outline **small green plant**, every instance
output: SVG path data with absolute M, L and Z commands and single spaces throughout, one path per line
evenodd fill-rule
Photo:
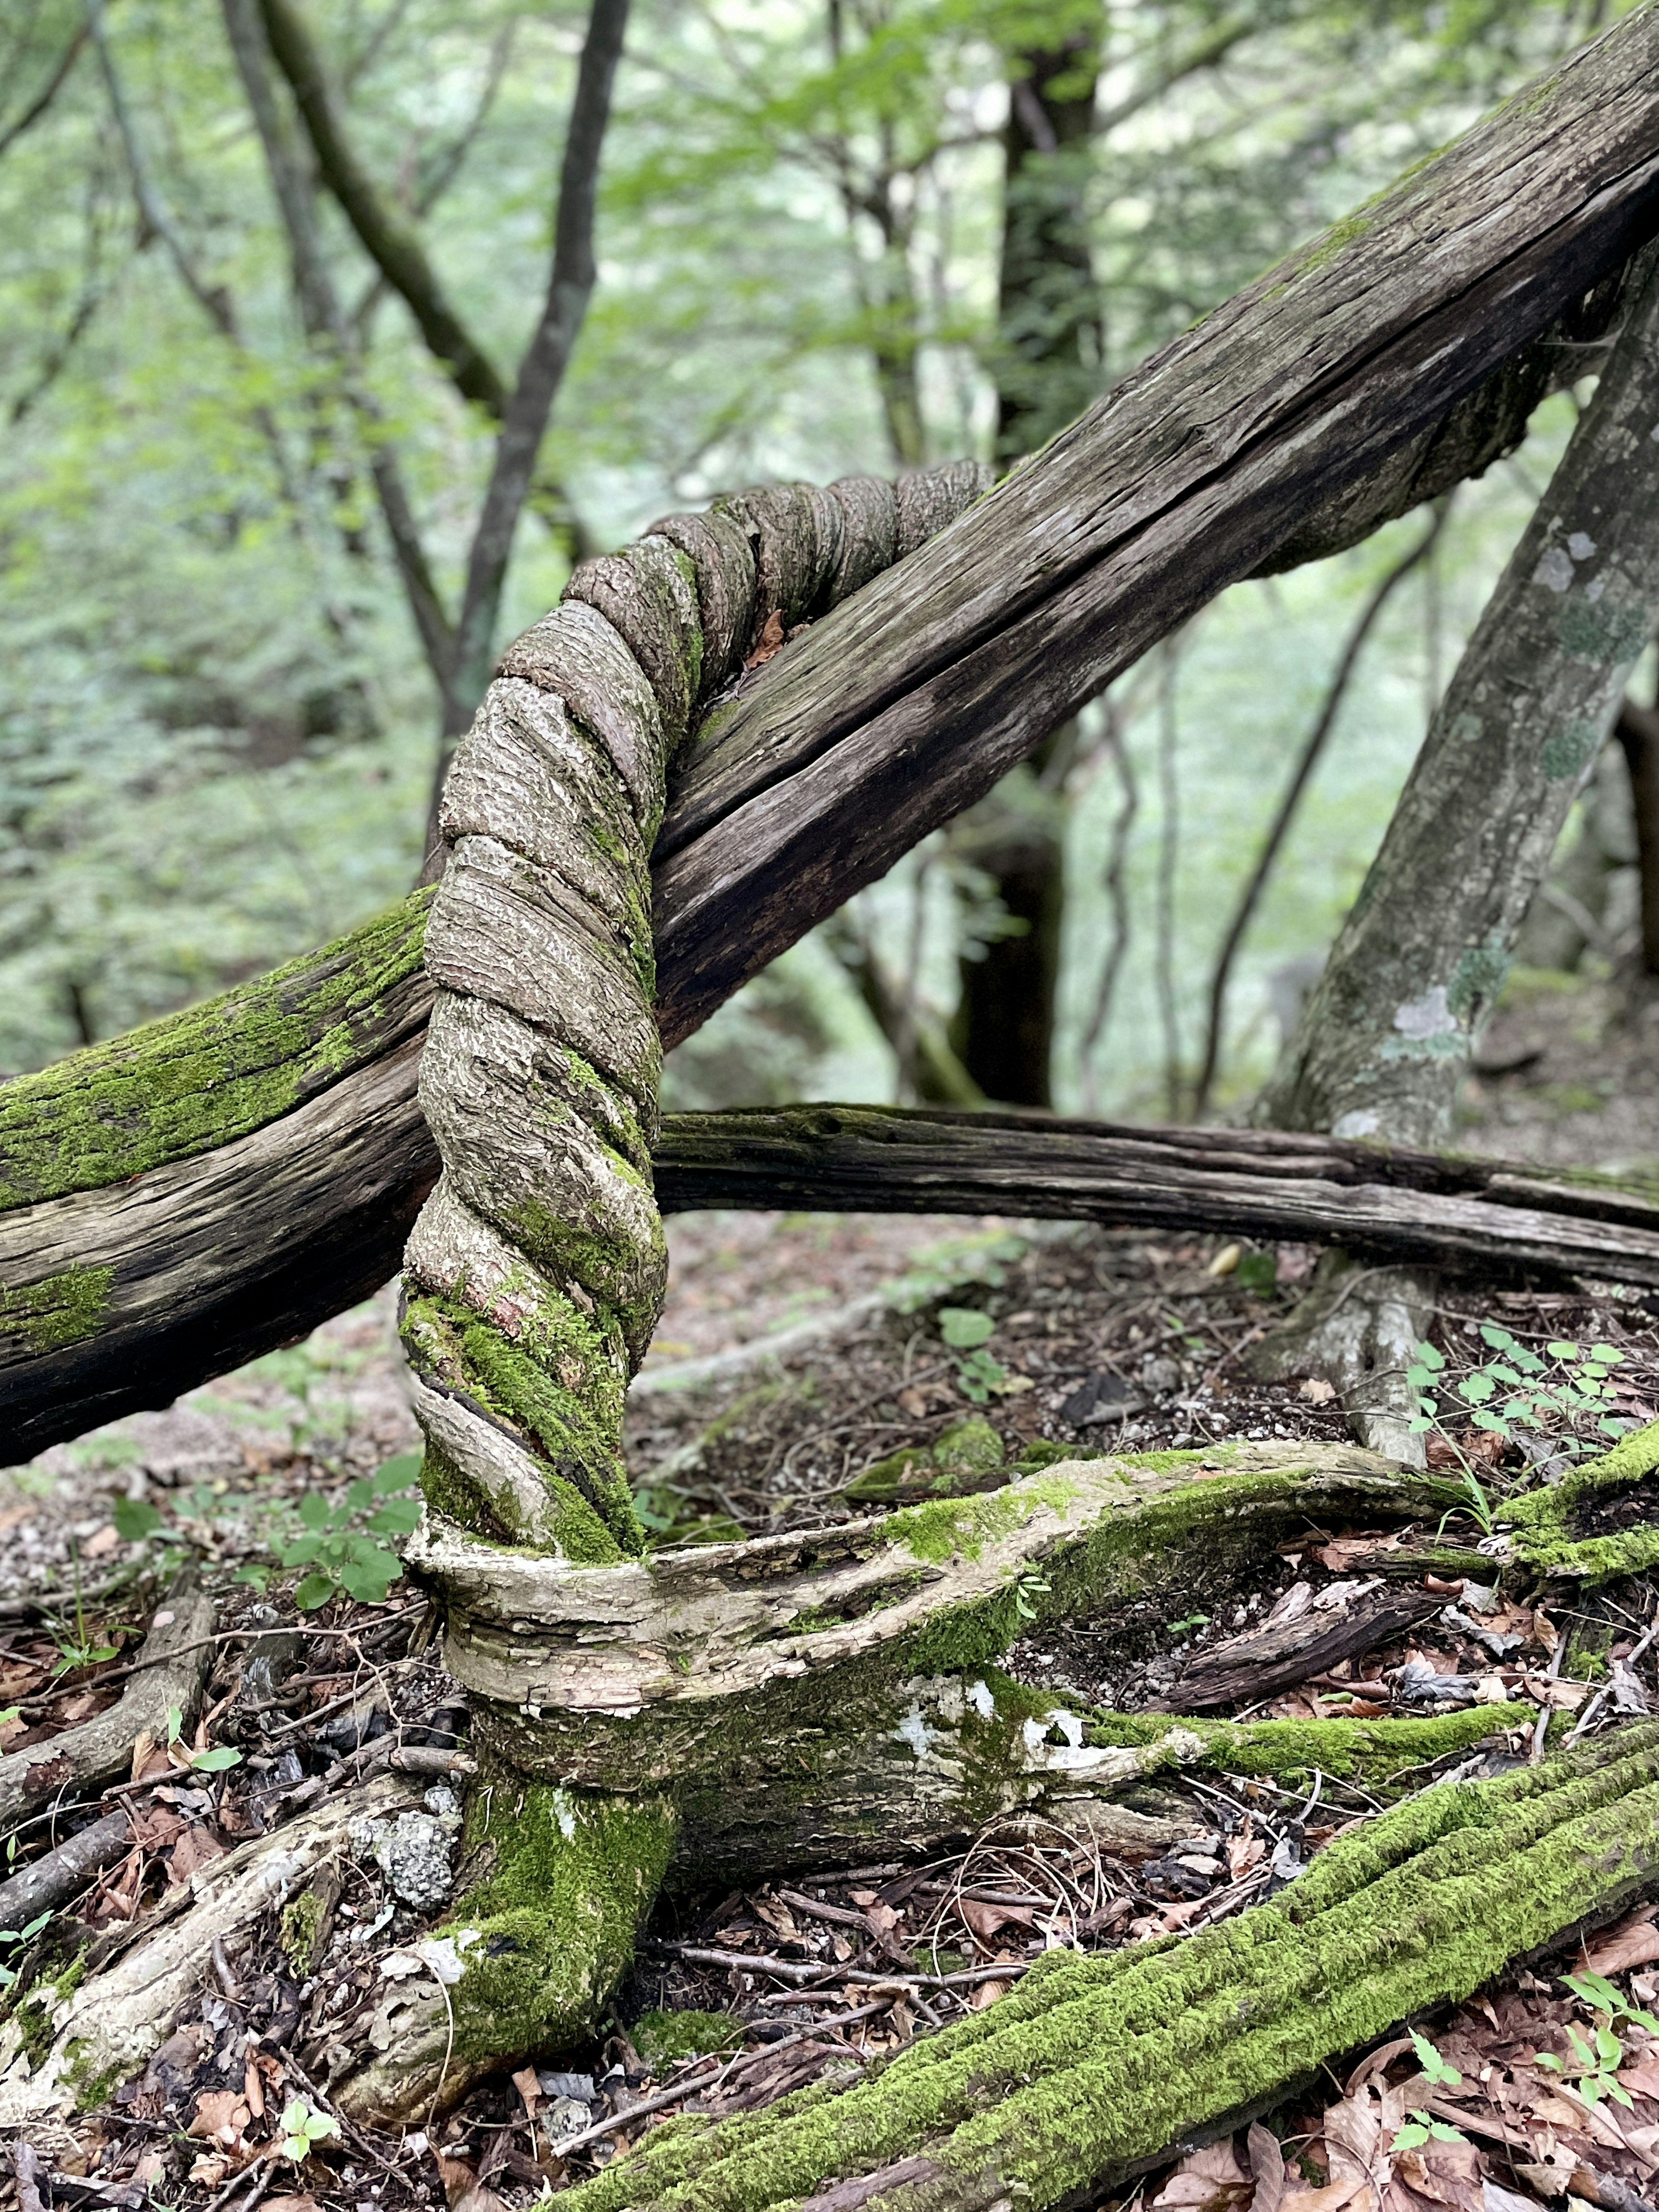
M 1599 1447 L 1596 1438 L 1578 1433 L 1593 1427 L 1600 1437 L 1616 1438 L 1627 1432 L 1632 1423 L 1612 1411 L 1616 1401 L 1611 1374 L 1626 1357 L 1617 1347 L 1596 1343 L 1586 1349 L 1569 1340 L 1552 1340 L 1542 1358 L 1496 1322 L 1482 1322 L 1479 1334 L 1493 1355 L 1460 1378 L 1454 1387 L 1473 1425 L 1514 1443 L 1518 1429 L 1554 1432 L 1565 1454 L 1578 1457 Z M 1418 1413 L 1412 1425 L 1419 1433 L 1439 1425 L 1434 1390 L 1442 1385 L 1447 1359 L 1432 1345 L 1419 1343 L 1407 1377 L 1418 1395 Z
M 1022 1620 L 1035 1620 L 1039 1615 L 1033 1599 L 1048 1591 L 1052 1585 L 1034 1574 L 1027 1573 L 1014 1587 L 1013 1594 L 1016 1613 Z
M 984 1404 L 1008 1382 L 1008 1370 L 984 1348 L 996 1327 L 991 1316 L 975 1308 L 944 1307 L 938 1313 L 940 1338 L 948 1347 L 963 1354 L 955 1363 L 957 1385 L 971 1403 Z
M 73 1579 L 75 1609 L 73 1629 L 64 1621 L 47 1621 L 47 1630 L 60 1655 L 52 1668 L 53 1676 L 107 1661 L 118 1656 L 118 1647 L 112 1644 L 93 1642 L 88 1632 L 82 1594 L 78 1549 L 72 1545 L 70 1553 Z
M 304 1611 L 318 1608 L 340 1590 L 355 1600 L 380 1604 L 403 1571 L 400 1559 L 380 1539 L 411 1532 L 419 1522 L 420 1501 L 410 1494 L 420 1473 L 420 1455 L 411 1452 L 392 1457 L 374 1474 L 352 1480 L 337 1505 L 314 1492 L 301 1498 L 297 1510 L 302 1533 L 275 1546 L 281 1566 L 307 1568 L 295 1592 L 296 1605 Z M 263 1570 L 245 1566 L 238 1577 L 264 1586 Z
M 312 2108 L 302 2098 L 293 2098 L 280 2115 L 277 2154 L 299 2166 L 311 2156 L 319 2143 L 340 2133 L 339 2123 L 330 2115 Z
M 112 1510 L 112 1518 L 118 1534 L 125 1543 L 143 1540 L 156 1534 L 164 1525 L 163 1517 L 157 1509 L 145 1501 L 124 1498 L 116 1502 Z
M 1577 2094 L 1592 2106 L 1607 2098 L 1629 2108 L 1633 2100 L 1615 2077 L 1625 2056 L 1618 2029 L 1623 2022 L 1659 2035 L 1659 2021 L 1632 2004 L 1607 1978 L 1587 1971 L 1560 1978 L 1594 2018 L 1589 2037 L 1570 2023 L 1566 2031 L 1573 2056 L 1567 2061 L 1549 2054 L 1540 2054 L 1535 2063 L 1571 2080 Z
M 198 1751 L 182 1747 L 182 1754 L 191 1771 L 207 1773 L 222 1771 L 240 1763 L 242 1757 L 240 1751 L 232 1747 L 222 1746 Z M 169 1708 L 167 1717 L 167 1743 L 169 1749 L 181 1745 L 183 1718 L 182 1710 L 175 1706 Z
M 1434 2118 L 1426 2109 L 1412 2109 L 1394 2138 L 1390 2148 L 1396 2152 L 1419 2148 L 1428 2142 L 1458 2142 L 1465 2140 L 1458 2130 Z M 1452 2087 L 1461 2085 L 1463 2078 L 1460 2071 L 1450 2064 L 1432 2042 L 1415 2030 L 1408 2030 L 1412 2046 L 1425 2081 L 1432 2087 Z
M 26 1946 L 46 1928 L 52 1917 L 51 1911 L 46 1911 L 18 1930 L 0 1929 L 0 1945 L 8 1948 Z M 9 1989 L 14 1986 L 18 1978 L 17 1970 L 0 1964 L 0 1989 Z
M 1198 1613 L 1170 1624 L 1170 1633 L 1178 1634 L 1207 1626 L 1212 1617 L 1206 1613 Z

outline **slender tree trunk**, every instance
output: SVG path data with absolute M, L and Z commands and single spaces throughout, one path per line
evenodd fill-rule
M 1650 434 L 1659 408 L 1659 276 L 1651 267 L 1589 409 L 1489 604 L 1434 720 L 1382 846 L 1258 1115 L 1272 1126 L 1433 1145 L 1451 1133 L 1458 1087 L 1504 980 L 1517 931 L 1547 868 L 1568 811 L 1617 714 L 1631 671 L 1659 617 L 1659 445 Z
M 1620 705 L 1614 729 L 1628 763 L 1632 793 L 1640 884 L 1641 970 L 1645 977 L 1659 978 L 1659 706 L 1644 705 L 1627 697 Z
M 1099 55 L 1093 36 L 1083 32 L 1048 50 L 1020 54 L 1011 67 L 1008 118 L 1004 131 L 1004 200 L 995 365 L 999 388 L 998 454 L 1010 460 L 1034 449 L 1084 410 L 1098 389 L 1103 350 L 1100 300 L 1092 264 L 1085 197 L 1091 153 Z M 988 1097 L 1011 1104 L 1048 1108 L 1053 1103 L 1051 1062 L 1065 902 L 1063 779 L 1077 726 L 1071 720 L 952 828 L 952 849 L 988 876 L 1010 924 L 1007 933 L 963 954 L 952 1041 L 968 1074 Z

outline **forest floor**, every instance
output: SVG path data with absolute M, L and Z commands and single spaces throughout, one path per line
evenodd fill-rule
M 674 1893 L 657 1909 L 602 2038 L 548 2064 L 486 2081 L 429 2133 L 329 2135 L 301 2169 L 269 2155 L 279 2108 L 297 2095 L 315 2112 L 374 2020 L 385 1965 L 442 1912 L 410 1904 L 374 1857 L 359 1858 L 305 1957 L 271 1923 L 251 1954 L 219 1960 L 161 2050 L 101 2112 L 40 2136 L 16 2188 L 20 2212 L 98 2203 L 237 2212 L 392 2212 L 409 2203 L 497 2212 L 594 2170 L 672 2111 L 741 2112 L 833 2070 L 860 2069 L 993 2000 L 1055 1945 L 1103 1949 L 1204 1926 L 1267 1899 L 1378 1800 L 1317 1771 L 1303 1788 L 1221 1775 L 1145 1784 L 1127 1799 L 1162 1838 L 1135 1849 L 966 1837 L 932 1863 L 806 1870 L 739 1894 Z M 670 1223 L 674 1287 L 629 1413 L 629 1458 L 655 1539 L 677 1542 L 840 1520 L 938 1487 L 990 1487 L 1041 1437 L 1073 1453 L 1198 1448 L 1221 1438 L 1337 1439 L 1344 1425 L 1325 1384 L 1253 1381 L 1249 1352 L 1291 1306 L 1317 1255 L 1310 1249 L 987 1220 L 714 1215 Z M 218 1640 L 200 1729 L 146 1768 L 140 1793 L 53 1807 L 8 1845 L 20 1866 L 120 1801 L 131 1808 L 126 1853 L 45 1929 L 0 1933 L 15 2001 L 86 1942 L 107 1955 L 211 1862 L 348 1786 L 392 1744 L 465 1757 L 465 1735 L 419 1591 L 397 1583 L 374 1604 L 335 1591 L 301 1614 L 284 1554 L 307 1535 L 375 1549 L 363 1480 L 392 1462 L 387 1490 L 413 1478 L 389 1294 L 161 1413 L 136 1416 L 0 1478 L 0 1748 L 28 1748 L 113 1702 L 116 1674 L 183 1562 L 198 1561 L 216 1592 Z M 1539 1961 L 1420 2027 L 1439 2061 L 1406 2039 L 1372 2050 L 1252 2130 L 1166 2166 L 1110 2201 L 1161 2212 L 1310 2212 L 1510 2211 L 1573 2191 L 1632 2212 L 1659 2166 L 1659 1934 L 1651 1910 L 1595 1941 L 1577 1968 L 1609 1976 L 1612 1993 L 1559 1979 L 1572 1960 Z M 1310 1526 L 1251 1592 L 1218 1607 L 1199 1576 L 1186 1619 L 1079 1623 L 1021 1640 L 1005 1663 L 1019 1680 L 1091 1705 L 1301 1717 L 1367 1717 L 1522 1700 L 1539 1718 L 1423 1770 L 1410 1786 L 1514 1766 L 1575 1727 L 1659 1706 L 1647 1632 L 1659 1591 L 1634 1581 L 1566 1608 L 1470 1579 L 1407 1578 L 1420 1601 L 1410 1626 L 1228 1702 L 1262 1626 L 1363 1613 L 1368 1562 L 1401 1534 Z M 1632 1424 L 1659 1410 L 1659 1325 L 1650 1302 L 1609 1285 L 1584 1297 L 1443 1285 L 1433 1336 L 1444 1359 L 1431 1461 L 1475 1467 L 1487 1503 L 1562 1471 L 1571 1436 L 1506 1442 L 1471 1428 L 1460 1385 L 1499 1357 L 1494 1329 L 1565 1375 L 1565 1342 L 1609 1350 L 1607 1405 Z M 1544 1002 L 1503 1052 L 1539 1056 L 1481 1085 L 1481 1149 L 1647 1163 L 1659 1154 L 1650 1086 L 1591 1108 L 1607 1048 L 1584 1012 Z M 453 1790 L 436 1780 L 427 1808 L 446 1836 L 456 1826 Z M 1617 2057 L 1585 2066 L 1602 2014 L 1616 2027 Z

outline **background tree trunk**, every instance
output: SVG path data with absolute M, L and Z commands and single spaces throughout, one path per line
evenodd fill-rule
M 1568 811 L 1618 713 L 1630 673 L 1659 618 L 1659 446 L 1649 434 L 1659 408 L 1659 276 L 1650 272 L 1546 496 L 1508 564 L 1437 711 L 1380 849 L 1259 1111 L 1270 1125 L 1426 1145 L 1445 1142 L 1453 1129 L 1458 1088 L 1502 987 L 1519 928 L 1551 859 Z
M 1036 449 L 1088 406 L 1103 374 L 1100 296 L 1092 264 L 1086 204 L 1099 69 L 1097 31 L 1092 24 L 1051 47 L 1013 58 L 1004 134 L 1003 220 L 994 366 L 998 386 L 997 456 L 1006 463 Z M 983 875 L 1009 926 L 1006 933 L 965 949 L 958 963 L 959 997 L 951 1040 L 966 1072 L 988 1099 L 1042 1109 L 1053 1104 L 1051 1066 L 1065 902 L 1063 781 L 1078 732 L 1071 719 L 951 829 L 951 851 Z

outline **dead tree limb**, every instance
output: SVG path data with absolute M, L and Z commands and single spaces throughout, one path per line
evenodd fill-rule
M 1514 391 L 1525 349 L 1646 240 L 1659 215 L 1659 10 L 1644 6 L 1355 220 L 1297 255 L 1164 352 L 915 560 L 890 571 L 762 668 L 692 740 L 659 836 L 653 882 L 659 1028 L 672 1043 L 809 924 L 988 786 L 1073 704 L 1216 590 L 1285 546 L 1334 500 L 1355 533 L 1433 482 L 1427 449 L 1491 458 L 1471 422 L 1516 423 Z M 412 1097 L 415 1050 L 431 1000 L 419 967 L 423 908 L 414 902 L 349 940 L 199 1010 L 11 1085 L 0 1097 L 0 1202 L 15 1208 L 0 1243 L 9 1453 L 27 1454 L 76 1427 L 159 1400 L 311 1327 L 386 1277 L 435 1167 Z M 907 482 L 900 501 L 944 521 L 980 484 L 966 470 L 950 504 L 944 471 Z M 817 611 L 810 594 L 785 605 L 775 526 L 750 523 L 771 568 L 757 587 L 793 624 Z

